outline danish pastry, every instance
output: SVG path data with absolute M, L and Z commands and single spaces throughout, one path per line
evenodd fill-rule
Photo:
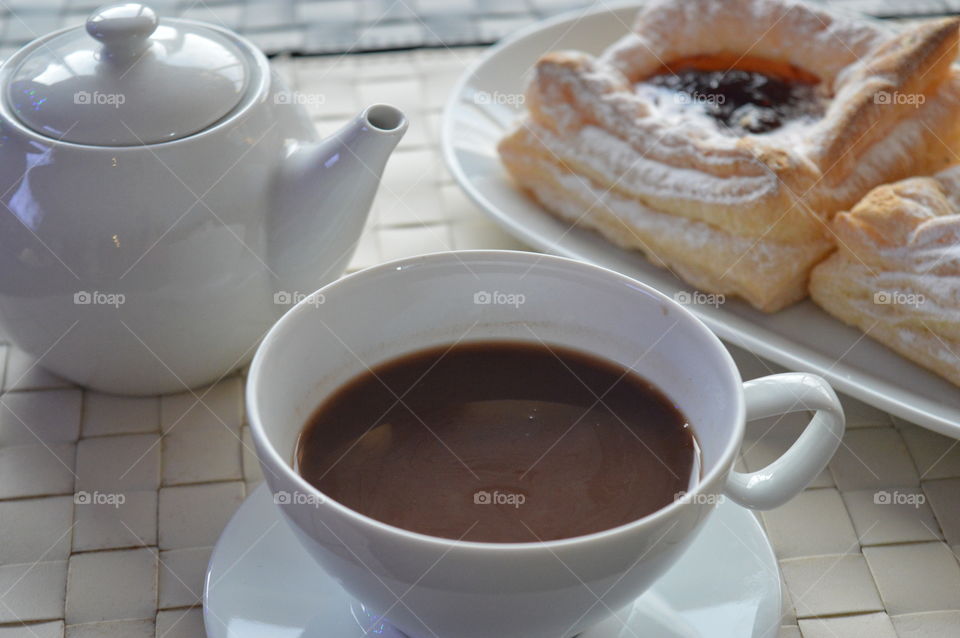
M 836 253 L 814 268 L 811 274 L 810 290 L 813 300 L 828 312 L 849 324 L 854 325 L 902 355 L 960 385 L 960 208 L 960 165 L 929 177 L 918 177 L 875 188 L 849 212 L 839 213 L 832 223 L 839 247 Z
M 897 31 L 875 21 L 843 17 L 790 0 L 655 0 L 642 9 L 631 32 L 598 56 L 570 51 L 548 53 L 537 62 L 526 96 L 528 115 L 498 144 L 501 159 L 514 180 L 552 213 L 578 226 L 594 229 L 617 245 L 642 251 L 648 258 L 705 291 L 741 296 L 762 311 L 775 311 L 806 296 L 810 269 L 833 250 L 834 240 L 827 222 L 837 211 L 849 208 L 873 186 L 946 167 L 959 121 L 960 75 L 951 66 L 957 50 L 958 20 L 944 19 Z

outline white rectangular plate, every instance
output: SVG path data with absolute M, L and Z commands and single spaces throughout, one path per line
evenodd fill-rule
M 545 51 L 575 49 L 597 54 L 628 31 L 638 6 L 632 5 L 609 10 L 568 14 L 528 28 L 489 50 L 460 80 L 443 115 L 443 154 L 455 178 L 473 200 L 512 234 L 541 250 L 598 264 L 629 275 L 672 296 L 691 289 L 668 271 L 651 265 L 640 253 L 617 248 L 593 232 L 575 228 L 554 217 L 514 187 L 498 159 L 495 146 L 510 125 L 523 113 L 521 98 L 533 64 Z M 960 438 L 960 390 L 938 376 L 910 362 L 888 348 L 828 315 L 808 300 L 773 315 L 764 314 L 739 301 L 729 299 L 720 306 L 692 305 L 687 306 L 720 337 L 791 369 L 814 372 L 827 378 L 837 389 L 898 416 L 952 437 Z

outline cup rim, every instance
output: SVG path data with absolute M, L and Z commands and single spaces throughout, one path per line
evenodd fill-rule
M 436 252 L 401 258 L 375 265 L 347 275 L 318 289 L 313 295 L 325 295 L 331 288 L 360 285 L 368 278 L 409 265 L 455 260 L 463 263 L 465 256 L 469 259 L 504 260 L 527 260 L 531 269 L 542 261 L 566 268 L 574 268 L 607 278 L 615 279 L 669 305 L 687 320 L 687 328 L 703 337 L 726 368 L 737 390 L 734 399 L 734 423 L 723 450 L 713 467 L 686 494 L 690 499 L 674 501 L 642 517 L 617 526 L 584 535 L 547 541 L 507 542 L 465 541 L 420 533 L 377 520 L 342 504 L 307 482 L 280 454 L 267 436 L 261 419 L 256 389 L 273 344 L 287 332 L 289 324 L 302 312 L 314 310 L 309 295 L 289 309 L 269 330 L 258 347 L 247 374 L 245 390 L 245 404 L 252 436 L 257 443 L 258 460 L 276 469 L 303 491 L 321 499 L 324 507 L 331 507 L 355 524 L 410 541 L 451 549 L 455 547 L 490 552 L 517 551 L 545 548 L 549 550 L 564 549 L 604 540 L 663 522 L 684 506 L 696 501 L 696 497 L 716 482 L 724 483 L 741 444 L 745 427 L 745 404 L 741 387 L 742 379 L 732 357 L 720 340 L 701 320 L 677 302 L 649 285 L 605 267 L 569 258 L 527 251 L 478 249 Z

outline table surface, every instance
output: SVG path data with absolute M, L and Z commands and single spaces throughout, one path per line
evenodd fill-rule
M 0 334 L 0 609 L 0 638 L 103 637 L 202 638 L 201 586 L 211 548 L 232 513 L 261 478 L 244 416 L 241 373 L 231 373 L 215 386 L 162 397 L 118 398 L 79 389 L 50 374 Z M 960 637 L 960 445 L 846 397 L 848 432 L 828 469 L 802 494 L 778 509 L 759 515 L 778 556 L 784 584 L 783 638 L 904 637 Z M 350 270 L 394 258 L 439 250 L 524 247 L 497 228 L 460 192 L 442 164 L 438 138 L 440 111 L 453 82 L 481 49 L 463 49 L 321 58 L 277 58 L 273 63 L 294 89 L 324 97 L 307 101 L 323 134 L 331 132 L 366 103 L 392 101 L 410 114 L 411 128 L 389 165 Z M 785 449 L 804 425 L 803 414 L 750 423 L 740 467 L 757 470 Z M 741 350 L 734 353 L 745 379 L 776 372 L 781 369 Z M 107 502 L 91 503 L 94 492 Z
M 329 54 L 420 47 L 442 47 L 487 44 L 539 20 L 564 12 L 602 9 L 622 0 L 158 0 L 146 1 L 161 17 L 180 17 L 209 22 L 242 34 L 267 53 Z M 0 59 L 42 34 L 64 27 L 82 25 L 92 11 L 107 0 L 3 0 L 0 4 Z M 896 18 L 940 15 L 960 11 L 960 0 L 818 0 L 879 17 Z

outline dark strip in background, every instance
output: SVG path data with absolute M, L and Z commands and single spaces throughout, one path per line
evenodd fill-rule
M 484 45 L 492 43 L 536 21 L 568 11 L 616 6 L 620 3 L 591 0 L 238 0 L 147 0 L 161 16 L 204 20 L 241 33 L 270 55 L 328 55 L 345 53 Z M 82 24 L 91 11 L 110 0 L 1 0 L 0 5 L 0 59 L 35 38 L 60 28 Z M 824 3 L 881 18 L 921 18 L 960 13 L 960 0 L 828 0 Z

